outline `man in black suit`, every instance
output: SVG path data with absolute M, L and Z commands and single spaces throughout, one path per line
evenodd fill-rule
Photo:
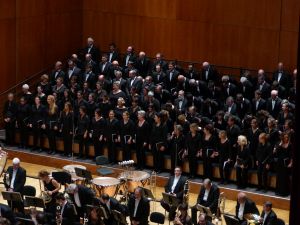
M 179 98 L 175 99 L 174 103 L 175 109 L 178 113 L 178 115 L 183 114 L 187 113 L 186 112 L 186 109 L 187 101 L 185 97 L 185 92 L 182 90 L 181 89 L 178 93 L 178 97 Z
M 187 93 L 185 97 L 186 97 L 187 101 L 187 107 L 194 106 L 196 107 L 196 111 L 199 113 L 201 112 L 202 105 L 201 100 L 199 97 L 196 97 L 191 94 L 192 93 Z
M 150 61 L 146 56 L 144 52 L 140 52 L 139 54 L 139 58 L 136 60 L 136 64 L 135 66 L 137 70 L 141 77 L 142 76 L 143 78 L 147 78 L 145 77 L 150 76 L 151 72 L 151 66 Z
M 242 120 L 246 117 L 244 116 L 251 114 L 251 102 L 247 99 L 243 98 L 243 95 L 241 94 L 237 94 L 236 103 L 236 115 Z
M 197 203 L 196 205 L 191 208 L 192 214 L 192 220 L 195 225 L 197 222 L 197 213 L 198 209 L 197 208 L 197 204 L 200 204 L 201 205 L 208 208 L 213 214 L 217 212 L 218 204 L 219 193 L 219 189 L 216 185 L 212 183 L 210 179 L 205 179 L 201 188 L 200 192 L 198 196 Z
M 265 74 L 264 70 L 263 69 L 259 69 L 258 71 L 258 75 L 254 78 L 253 82 L 253 86 L 256 87 L 258 83 L 258 79 L 259 75 L 264 75 L 265 79 L 265 81 L 269 84 L 271 84 L 271 80 L 269 76 Z
M 155 98 L 154 97 L 154 93 L 151 91 L 149 91 L 148 94 L 148 100 L 146 101 L 144 101 L 144 109 L 148 109 L 149 104 L 152 103 L 153 105 L 154 110 L 157 112 L 161 111 L 160 110 L 160 102 Z
M 285 92 L 287 91 L 278 81 L 274 81 L 273 84 L 273 90 L 277 90 L 278 92 L 278 97 L 282 99 L 287 99 L 285 98 L 289 96 L 286 94 L 289 94 Z
M 176 92 L 177 82 L 178 76 L 180 75 L 178 71 L 175 70 L 175 64 L 174 62 L 170 62 L 169 65 L 169 70 L 166 71 L 166 76 L 165 83 L 166 89 L 172 94 L 170 95 L 174 95 L 175 90 Z
M 116 78 L 116 73 L 117 71 L 121 71 L 123 75 L 123 68 L 119 66 L 119 65 L 118 61 L 113 61 L 112 65 L 109 69 L 108 76 L 105 78 L 110 82 L 114 79 Z
M 194 70 L 194 64 L 192 63 L 190 63 L 188 67 L 188 71 L 186 72 L 186 76 L 189 80 L 190 79 L 200 80 L 200 74 L 198 72 Z
M 64 85 L 68 87 L 69 86 L 71 85 L 71 80 L 72 76 L 77 76 L 78 80 L 79 78 L 79 83 L 81 83 L 82 75 L 81 69 L 77 68 L 76 64 L 73 62 L 75 61 L 69 60 L 68 64 L 68 68 L 66 73 L 65 76 Z
M 205 96 L 208 89 L 208 84 L 207 86 L 206 82 L 199 80 L 191 79 L 189 82 L 189 84 L 191 88 L 191 93 L 195 96 L 202 98 L 204 97 L 202 96 Z
M 274 71 L 273 73 L 272 84 L 275 80 L 279 82 L 281 86 L 282 86 L 287 90 L 289 90 L 290 83 L 289 85 L 290 79 L 290 74 L 286 71 L 284 69 L 284 65 L 281 61 L 278 65 L 278 70 Z
M 121 71 L 117 71 L 116 74 L 116 78 L 112 80 L 114 81 L 111 83 L 114 83 L 115 81 L 119 81 L 120 83 L 120 88 L 125 94 L 126 92 L 127 82 L 126 80 L 122 78 L 122 73 Z
M 158 101 L 159 99 L 159 101 L 161 105 L 165 105 L 169 100 L 170 102 L 172 98 L 170 92 L 164 89 L 163 89 L 162 85 L 158 85 L 157 87 L 156 85 L 156 91 L 154 95 L 154 96 Z
M 271 87 L 265 80 L 265 76 L 264 74 L 260 74 L 256 77 L 258 77 L 258 82 L 256 88 L 256 90 L 260 90 L 262 94 L 261 93 L 261 98 L 266 100 L 270 97 Z
M 182 168 L 178 166 L 176 166 L 174 171 L 175 175 L 170 177 L 169 178 L 167 183 L 165 186 L 165 192 L 169 194 L 171 194 L 177 197 L 177 201 L 180 205 L 183 201 L 184 185 L 187 179 L 180 175 L 182 175 Z M 174 219 L 175 215 L 176 207 L 172 206 L 171 205 L 171 209 L 168 204 L 164 203 L 163 198 L 161 201 L 161 205 L 165 210 L 169 212 L 169 219 L 170 221 Z
M 111 68 L 111 64 L 112 63 L 108 62 L 108 56 L 107 54 L 103 54 L 102 57 L 102 61 L 99 65 L 99 74 L 104 75 L 106 77 L 107 77 L 110 66 Z
M 268 99 L 267 104 L 267 110 L 273 118 L 277 118 L 279 113 L 280 112 L 282 107 L 281 105 L 282 99 L 278 98 L 278 91 L 274 90 L 272 91 L 271 92 L 271 97 Z
M 163 55 L 161 53 L 157 53 L 156 56 L 156 58 L 157 60 L 153 62 L 152 72 L 153 74 L 156 70 L 156 66 L 159 65 L 161 66 L 162 71 L 166 72 L 169 69 L 168 64 L 166 61 L 162 60 Z
M 209 117 L 207 118 L 212 119 L 215 114 L 219 111 L 219 106 L 217 102 L 212 100 L 208 98 L 207 98 L 204 103 L 201 109 L 201 113 L 200 114 L 205 117 Z
M 139 74 L 137 70 L 136 68 L 135 70 L 134 63 L 135 62 L 129 61 L 128 63 L 128 67 L 123 70 L 123 78 L 126 79 L 130 78 L 129 74 L 130 72 L 130 71 L 134 70 L 136 73 L 137 78 L 139 75 Z
M 56 85 L 56 80 L 58 77 L 62 77 L 64 81 L 65 79 L 65 74 L 61 69 L 62 65 L 63 64 L 59 61 L 55 63 L 55 69 L 51 71 L 50 78 L 50 82 L 52 86 Z
M 200 214 L 199 219 L 199 223 L 195 223 L 195 225 L 197 224 L 198 225 L 213 225 L 213 223 L 212 222 L 208 220 L 208 216 L 207 216 L 204 214 Z
M 251 72 L 247 70 L 247 71 L 244 72 L 243 77 L 244 77 L 254 86 L 256 86 L 256 83 L 253 81 L 255 81 L 255 77 L 249 73 Z
M 196 107 L 194 106 L 189 106 L 188 108 L 188 112 L 186 116 L 187 121 L 191 122 L 189 123 L 191 124 L 195 122 L 195 117 L 199 118 L 200 116 L 201 115 L 197 112 L 196 111 Z
M 16 215 L 14 211 L 8 206 L 4 204 L 1 204 L 0 202 L 1 216 L 3 218 L 7 218 L 5 219 L 9 220 L 10 224 L 15 224 L 16 220 Z
M 176 96 L 180 90 L 182 90 L 186 92 L 191 92 L 191 88 L 189 83 L 189 79 L 183 76 L 184 75 L 179 75 L 178 78 L 178 80 L 175 92 L 174 93 Z
M 109 60 L 107 60 L 111 63 L 116 60 L 117 61 L 119 61 L 119 53 L 115 51 L 116 46 L 115 43 L 111 43 L 110 46 L 110 52 L 107 53 L 107 54 L 109 58 Z
M 213 81 L 215 84 L 216 86 L 218 83 L 218 73 L 216 69 L 214 67 L 210 66 L 211 65 L 207 62 L 204 62 L 202 66 L 202 81 L 206 82 L 207 84 L 211 81 Z
M 70 184 L 67 190 L 73 203 L 75 204 L 76 209 L 77 213 L 76 220 L 78 223 L 81 216 L 82 218 L 86 212 L 86 208 L 85 205 L 91 205 L 93 204 L 94 194 L 92 190 L 85 186 L 76 184 Z
M 87 45 L 88 46 L 84 47 L 84 55 L 89 54 L 91 54 L 91 59 L 98 64 L 99 62 L 100 57 L 100 53 L 99 48 L 93 45 L 94 41 L 92 38 L 88 38 L 87 41 Z
M 255 97 L 252 101 L 251 107 L 252 111 L 252 114 L 255 115 L 256 115 L 257 112 L 261 110 L 266 110 L 267 106 L 267 104 L 265 100 L 261 98 L 262 94 L 260 90 L 256 90 L 255 93 Z
M 244 97 L 245 98 L 249 100 L 252 100 L 253 96 L 253 93 L 254 91 L 252 83 L 249 81 L 248 81 L 246 77 L 241 77 L 240 81 L 237 87 L 237 94 L 242 94 Z
M 103 220 L 104 224 L 107 225 L 118 225 L 118 221 L 116 220 L 115 219 L 112 213 L 112 210 L 115 210 L 119 212 L 125 216 L 128 216 L 125 214 L 127 214 L 125 209 L 119 202 L 119 201 L 112 197 L 108 197 L 110 196 L 107 194 L 102 194 L 100 198 L 100 204 L 105 210 L 108 216 L 108 218 Z
M 205 94 L 203 98 L 205 99 L 209 98 L 215 101 L 219 104 L 220 107 L 223 107 L 223 103 L 224 105 L 221 89 L 218 87 L 216 87 L 214 82 L 210 82 L 208 85 L 208 89 Z
M 76 66 L 78 68 L 82 68 L 81 62 L 82 63 L 80 59 L 79 61 L 77 54 L 74 54 L 72 55 L 70 60 L 72 60 Z M 70 61 L 68 60 L 66 64 L 66 69 L 70 68 L 69 67 L 68 62 Z
M 277 223 L 277 216 L 273 210 L 272 209 L 272 203 L 269 201 L 265 201 L 263 204 L 263 210 L 261 214 L 261 216 L 264 220 L 263 224 L 266 225 L 276 225 Z
M 56 217 L 56 221 L 61 221 L 61 225 L 74 225 L 75 223 L 75 212 L 73 206 L 69 203 L 67 202 L 63 193 L 58 193 L 55 197 L 56 203 L 60 205 L 61 209 L 60 210 L 60 215 L 57 215 Z
M 24 168 L 20 167 L 20 161 L 18 158 L 14 158 L 12 162 L 13 162 L 13 165 L 8 167 L 7 172 L 9 176 L 9 180 L 7 182 L 6 177 L 5 175 L 4 178 L 4 183 L 6 190 L 6 191 L 13 192 L 20 192 L 22 199 L 23 197 L 23 189 L 26 182 L 26 171 Z M 12 209 L 17 208 L 19 213 L 25 214 L 24 211 L 24 207 L 23 202 L 12 202 L 8 201 L 8 204 Z
M 137 78 L 136 73 L 136 71 L 135 70 L 131 70 L 129 74 L 130 78 L 128 79 L 127 80 L 127 84 L 126 93 L 128 97 L 130 94 L 130 89 L 132 86 L 136 86 L 137 92 L 139 94 L 140 94 L 142 86 L 142 82 L 141 79 Z
M 122 65 L 125 70 L 128 66 L 128 62 L 131 61 L 135 64 L 137 58 L 136 55 L 133 54 L 134 50 L 134 47 L 132 46 L 128 46 L 127 51 L 127 52 L 124 56 Z
M 155 90 L 155 85 L 152 80 L 152 77 L 151 76 L 147 76 L 144 80 L 144 82 L 143 82 L 141 90 L 143 90 L 147 85 L 150 89 L 150 90 L 154 92 Z
M 236 86 L 233 84 L 229 82 L 229 77 L 227 76 L 223 76 L 222 79 L 222 92 L 224 100 L 228 98 L 230 96 L 234 98 L 236 98 Z
M 98 76 L 99 74 L 99 66 L 97 62 L 96 64 L 96 62 L 92 60 L 92 58 L 91 54 L 86 54 L 85 57 L 86 61 L 82 64 L 82 72 L 84 73 L 86 70 L 86 66 L 89 64 L 93 65 L 92 66 L 92 70 L 94 74 Z
M 181 75 L 185 76 L 185 72 L 181 66 L 175 64 L 175 70 L 177 70 L 180 74 Z
M 231 96 L 229 96 L 226 100 L 226 104 L 224 105 L 223 110 L 224 112 L 228 112 L 232 114 L 232 115 L 236 115 L 236 104 L 234 102 L 234 98 Z
M 164 82 L 166 78 L 166 74 L 162 71 L 162 69 L 160 65 L 158 65 L 156 66 L 156 70 L 157 71 L 153 72 L 153 81 L 155 85 L 158 85 L 159 84 L 163 86 L 164 88 L 165 86 Z
M 135 188 L 134 193 L 134 195 L 131 195 L 128 204 L 130 220 L 132 225 L 148 225 L 148 218 L 150 210 L 150 205 L 149 201 L 146 197 L 142 196 L 142 189 L 138 187 L 139 188 Z
M 294 81 L 297 80 L 297 70 L 296 68 L 293 72 L 293 76 L 290 78 L 290 82 L 288 83 L 290 83 L 290 87 L 293 87 Z
M 97 76 L 92 72 L 92 66 L 93 65 L 89 64 L 86 67 L 86 71 L 83 76 L 83 82 L 87 82 L 88 84 L 88 88 L 92 90 L 92 92 L 95 88 L 96 89 Z
M 241 225 L 247 225 L 247 221 L 244 217 L 245 214 L 252 214 L 259 215 L 259 212 L 254 202 L 248 198 L 247 198 L 245 193 L 241 192 L 238 195 L 236 209 L 236 218 L 239 219 Z

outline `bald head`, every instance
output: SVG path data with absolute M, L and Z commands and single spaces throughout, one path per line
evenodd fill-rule
M 183 75 L 179 75 L 178 77 L 178 81 L 182 83 L 185 81 L 185 77 Z
M 281 61 L 278 65 L 278 70 L 282 71 L 284 69 L 284 65 Z
M 204 70 L 208 70 L 210 65 L 208 62 L 204 62 L 202 66 Z
M 145 55 L 145 52 L 140 52 L 139 54 L 139 58 L 142 59 L 144 59 Z
M 72 57 L 73 61 L 76 61 L 78 58 L 79 57 L 75 54 L 73 54 Z
M 258 72 L 258 74 L 264 74 L 264 70 L 262 69 L 261 68 Z
M 246 194 L 244 192 L 240 192 L 238 195 L 238 201 L 240 204 L 245 202 L 247 197 L 246 198 Z

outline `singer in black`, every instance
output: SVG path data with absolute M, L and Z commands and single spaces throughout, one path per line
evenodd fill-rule
M 118 142 L 122 143 L 121 144 L 123 161 L 131 160 L 132 159 L 131 155 L 132 141 L 134 137 L 134 124 L 132 120 L 128 118 L 130 117 L 130 115 L 128 111 L 124 111 L 122 116 L 123 118 L 120 122 L 119 129 L 120 127 L 120 130 L 118 138 Z
M 185 144 L 186 140 L 184 135 L 182 133 L 183 130 L 181 125 L 175 125 L 174 128 L 174 130 L 168 140 L 171 158 L 171 170 L 172 175 L 175 168 L 175 166 L 181 166 L 181 158 L 183 153 L 184 155 Z
M 226 131 L 228 139 L 229 139 L 232 146 L 232 156 L 233 160 L 235 160 L 237 152 L 237 139 L 241 132 L 240 128 L 235 124 L 236 118 L 234 116 L 230 116 L 227 121 L 228 122 L 228 126 L 226 127 Z
M 81 106 L 79 109 L 79 114 L 77 121 L 77 129 L 76 134 L 78 134 L 79 146 L 79 154 L 77 158 L 80 159 L 80 158 L 84 159 L 85 159 L 88 157 L 89 147 L 88 140 L 89 136 L 88 135 L 90 124 L 90 120 L 87 114 L 86 113 L 87 109 L 85 106 Z M 85 153 L 83 158 L 82 158 L 83 154 L 83 144 L 85 147 Z
M 13 100 L 13 94 L 11 93 L 9 94 L 8 95 L 8 99 L 5 103 L 4 109 L 3 111 L 3 115 L 5 123 L 5 136 L 6 144 L 9 145 L 14 146 L 15 142 L 15 114 L 17 110 L 18 106 L 16 102 L 16 101 Z
M 47 102 L 48 104 L 45 109 L 44 114 L 44 116 L 42 128 L 46 130 L 49 142 L 50 147 L 50 151 L 47 153 L 50 154 L 55 155 L 56 149 L 56 143 L 55 134 L 57 129 L 58 131 L 58 108 L 55 104 L 55 100 L 54 96 L 50 95 L 47 98 Z
M 153 156 L 154 171 L 158 173 L 159 174 L 163 171 L 164 167 L 164 152 L 167 146 L 167 134 L 168 130 L 166 125 L 163 120 L 163 116 L 161 113 L 157 113 L 154 118 L 155 122 L 152 127 L 150 135 L 149 144 L 149 149 L 152 150 Z
M 200 155 L 203 159 L 203 175 L 204 179 L 207 178 L 212 179 L 212 160 L 215 156 L 215 152 L 217 147 L 217 140 L 215 136 L 213 135 L 214 131 L 214 129 L 213 125 L 209 124 L 204 127 L 204 134 L 202 137 L 202 141 L 200 149 Z
M 141 110 L 139 111 L 138 112 L 138 119 L 135 123 L 135 136 L 133 141 L 135 144 L 136 153 L 137 161 L 137 165 L 135 169 L 138 170 L 138 169 L 143 170 L 145 165 L 145 153 L 147 146 L 149 138 L 149 125 L 147 121 L 145 119 L 145 115 L 146 115 L 145 111 Z
M 43 123 L 43 118 L 44 114 L 45 106 L 41 104 L 41 100 L 39 96 L 36 96 L 35 99 L 35 105 L 32 105 L 31 113 L 30 118 L 30 125 L 28 125 L 32 128 L 33 132 L 33 147 L 31 151 L 34 151 L 36 147 L 37 143 L 38 137 L 40 138 L 40 147 L 39 152 L 41 152 L 44 146 L 44 136 L 43 138 L 44 133 L 42 128 L 41 127 Z
M 197 165 L 198 156 L 197 158 L 199 151 L 200 153 L 201 141 L 201 136 L 199 132 L 196 131 L 198 131 L 198 127 L 197 124 L 193 123 L 190 126 L 190 130 L 186 138 L 185 149 L 184 153 L 182 157 L 184 157 L 187 155 L 189 162 L 190 178 L 193 179 L 195 178 L 197 172 L 198 164 Z
M 247 145 L 247 140 L 245 136 L 240 135 L 239 137 L 238 135 L 238 144 L 237 153 L 236 162 L 234 166 L 236 169 L 237 188 L 243 189 L 247 187 L 247 179 L 249 163 L 251 159 L 250 150 L 248 146 Z M 238 162 L 238 161 L 240 161 L 239 165 Z
M 61 207 L 59 211 L 60 211 L 59 215 L 56 216 L 56 224 L 58 220 L 59 222 L 60 220 L 61 225 L 74 225 L 75 223 L 75 214 L 73 206 L 69 203 L 66 200 L 63 193 L 58 193 L 55 197 L 56 203 L 60 205 L 60 207 Z
M 116 146 L 118 139 L 119 126 L 119 122 L 114 116 L 114 110 L 110 110 L 109 113 L 109 118 L 106 119 L 105 130 L 105 136 L 104 140 L 105 140 L 107 144 L 108 158 L 110 162 L 110 164 L 114 165 L 116 162 L 116 154 L 117 154 L 116 150 Z
M 66 102 L 64 105 L 64 109 L 61 113 L 61 117 L 60 119 L 61 125 L 61 129 L 60 131 L 62 132 L 64 147 L 64 151 L 63 156 L 69 155 L 67 156 L 70 157 L 72 156 L 72 146 L 73 134 L 74 124 L 73 126 L 74 117 L 73 108 L 71 103 L 70 102 Z
M 266 193 L 268 189 L 268 182 L 267 184 L 268 179 L 267 174 L 273 161 L 273 152 L 270 143 L 268 143 L 269 135 L 265 133 L 261 133 L 259 136 L 259 144 L 256 153 L 256 157 L 257 159 L 256 164 L 258 167 L 257 171 L 258 183 L 258 187 L 255 191 L 260 191 L 262 188 L 262 176 L 263 174 L 264 188 L 264 193 Z
M 104 136 L 105 124 L 105 120 L 103 117 L 100 109 L 96 109 L 94 115 L 95 115 L 92 120 L 91 125 L 91 129 L 90 137 L 92 138 L 94 146 L 94 151 L 95 157 L 93 160 L 94 162 L 98 155 L 99 156 L 103 154 L 103 144 Z
M 20 103 L 18 106 L 16 113 L 16 122 L 18 126 L 20 135 L 20 148 L 22 148 L 26 149 L 28 144 L 29 137 L 28 132 L 28 126 L 30 118 L 31 108 L 32 107 L 28 104 L 26 104 L 26 101 L 24 97 L 21 97 L 20 102 Z
M 270 137 L 268 140 L 268 141 L 270 144 L 272 149 L 274 149 L 275 146 L 279 139 L 279 133 L 277 128 L 277 124 L 274 118 L 269 118 L 268 121 L 268 127 L 265 128 L 264 131 L 267 135 L 268 133 Z

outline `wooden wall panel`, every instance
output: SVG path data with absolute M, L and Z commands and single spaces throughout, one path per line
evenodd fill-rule
M 300 1 L 298 0 L 282 0 L 282 11 L 281 26 L 281 30 L 286 31 L 291 31 L 298 32 L 299 30 L 299 19 Z
M 0 19 L 11 18 L 15 18 L 16 10 L 16 4 L 15 0 L 10 1 L 4 0 L 0 0 Z

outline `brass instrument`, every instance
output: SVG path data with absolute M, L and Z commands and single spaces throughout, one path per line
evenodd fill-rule
M 42 191 L 41 186 L 41 182 L 39 178 L 40 189 L 40 193 L 41 192 L 39 196 L 38 197 L 43 199 L 44 203 L 48 203 L 52 200 L 52 196 L 48 194 L 48 191 L 46 187 L 45 186 L 46 191 Z
M 6 184 L 9 188 L 10 186 L 9 173 L 6 171 L 8 170 L 6 170 L 4 175 Z
M 61 216 L 61 210 L 62 206 L 60 205 L 59 204 L 56 208 L 56 223 L 57 225 L 61 225 L 61 223 L 62 221 L 57 219 L 57 217 Z
M 263 223 L 264 219 L 260 216 L 255 214 L 246 214 L 245 213 L 244 218 L 248 220 L 249 223 L 255 224 L 259 224 Z
M 86 213 L 84 213 L 83 224 L 83 225 L 87 225 L 88 223 L 88 219 L 86 215 Z
M 221 214 L 224 214 L 225 210 L 225 206 L 226 194 L 223 192 L 221 192 L 218 199 L 218 206 L 217 210 L 216 217 L 218 220 L 221 220 Z M 222 202 L 223 200 L 223 204 Z M 222 203 L 222 207 L 221 205 Z
M 64 196 L 67 202 L 71 204 L 73 204 L 73 202 L 67 191 L 64 191 Z
M 180 212 L 177 212 L 175 216 L 173 225 L 175 225 L 177 221 L 181 220 L 178 218 L 182 215 L 181 214 Z
M 184 189 L 183 200 L 183 204 L 189 205 L 189 196 L 190 182 L 191 181 L 187 180 L 186 181 L 184 185 Z

